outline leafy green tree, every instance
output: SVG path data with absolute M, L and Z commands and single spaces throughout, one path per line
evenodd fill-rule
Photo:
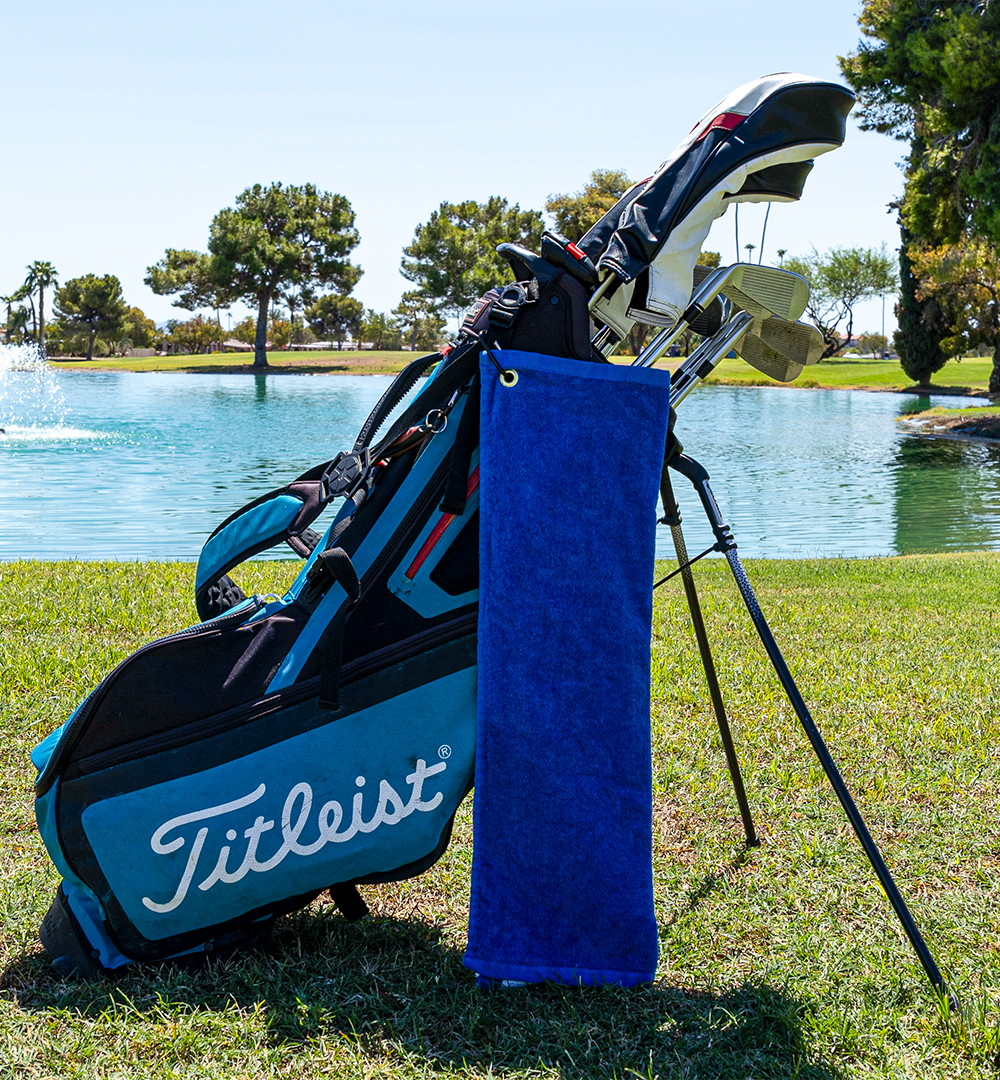
M 7 309 L 5 327 L 5 343 L 13 343 L 17 334 L 26 335 L 27 321 L 31 318 L 28 309 L 20 306 L 24 300 L 28 298 L 29 292 L 27 285 L 22 285 L 11 294 L 7 296 L 0 297 L 0 302 L 4 303 Z M 20 305 L 15 309 L 14 304 Z
M 303 310 L 315 301 L 315 290 L 306 282 L 301 282 L 297 285 L 289 285 L 280 290 L 277 297 L 287 305 L 289 312 L 289 321 L 290 327 L 287 348 L 294 342 L 299 343 L 298 339 L 305 332 L 305 326 L 302 319 L 296 316 L 296 311 L 300 306 Z
M 28 341 L 30 337 L 28 327 L 31 317 L 29 309 L 20 304 L 17 308 L 8 308 L 8 314 L 5 332 L 5 341 L 9 344 L 18 344 Z
M 945 308 L 951 331 L 941 344 L 953 355 L 961 355 L 974 351 L 980 346 L 990 346 L 993 351 L 993 366 L 989 381 L 990 394 L 1000 394 L 1000 257 L 996 247 L 981 240 L 966 239 L 963 243 L 925 250 L 916 256 L 915 265 L 924 297 L 935 300 Z
M 86 360 L 92 360 L 95 340 L 99 333 L 112 340 L 118 340 L 129 312 L 129 308 L 124 301 L 119 280 L 113 275 L 96 276 L 92 273 L 70 280 L 55 291 L 55 304 L 56 320 L 62 332 L 68 335 L 85 332 L 87 336 Z
M 38 299 L 36 338 L 40 352 L 45 356 L 44 292 L 46 288 L 55 286 L 58 281 L 58 274 L 51 262 L 36 260 L 26 268 L 28 273 L 24 283 L 24 288 L 28 290 L 29 295 L 37 291 Z
M 556 230 L 572 240 L 578 240 L 605 215 L 633 184 L 624 170 L 595 169 L 591 172 L 589 180 L 580 191 L 574 194 L 562 194 L 550 195 L 544 209 L 553 216 Z
M 391 313 L 402 337 L 408 338 L 411 350 L 424 349 L 429 350 L 437 348 L 444 337 L 446 323 L 433 305 L 417 292 L 409 291 L 404 293 L 398 305 Z
M 978 0 L 864 0 L 858 24 L 866 37 L 856 52 L 840 60 L 842 71 L 859 96 L 859 118 L 863 129 L 884 132 L 911 144 L 901 209 L 902 221 L 920 244 L 958 243 L 963 233 L 993 241 L 1000 240 L 1000 5 Z
M 229 308 L 234 299 L 226 288 L 213 281 L 211 275 L 211 257 L 207 254 L 185 249 L 171 249 L 167 248 L 163 259 L 147 269 L 144 283 L 157 295 L 179 295 L 172 305 L 187 311 L 209 308 L 215 311 L 217 323 L 221 326 L 220 310 Z
M 288 348 L 291 337 L 292 325 L 290 320 L 284 318 L 273 310 L 269 316 L 268 326 L 267 343 L 271 349 L 278 350 Z
M 236 198 L 236 206 L 219 211 L 210 226 L 210 279 L 230 296 L 244 300 L 257 308 L 254 369 L 267 367 L 266 346 L 270 305 L 281 289 L 304 282 L 334 286 L 339 292 L 349 293 L 363 272 L 347 258 L 359 242 L 354 213 L 348 200 L 342 195 L 319 191 L 313 184 L 287 187 L 275 182 L 266 188 L 259 184 L 245 190 Z
M 483 204 L 470 200 L 456 204 L 444 202 L 431 215 L 428 221 L 416 228 L 412 242 L 404 248 L 401 269 L 403 277 L 417 285 L 416 292 L 443 313 L 458 316 L 494 285 L 510 280 L 509 266 L 496 252 L 497 244 L 514 241 L 537 251 L 543 229 L 542 214 L 533 210 L 521 210 L 518 204 L 509 205 L 506 199 L 494 195 Z
M 334 293 L 322 296 L 307 308 L 305 312 L 306 318 L 313 332 L 322 340 L 333 338 L 337 341 L 338 351 L 342 349 L 344 337 L 349 333 L 356 336 L 360 328 L 364 314 L 364 306 L 355 298 Z
M 808 281 L 811 292 L 806 312 L 823 335 L 825 346 L 822 356 L 827 358 L 835 355 L 847 346 L 853 332 L 853 312 L 857 303 L 894 291 L 897 282 L 894 261 L 883 244 L 881 248 L 835 247 L 822 255 L 814 249 L 809 256 L 788 259 L 786 269 L 799 274 Z M 846 318 L 845 335 L 841 337 L 838 328 Z
M 135 348 L 150 348 L 155 345 L 158 335 L 154 321 L 146 316 L 144 312 L 137 307 L 130 307 L 124 319 L 123 333 Z
M 314 343 L 317 339 L 315 334 L 309 326 L 304 317 L 296 315 L 291 322 L 291 327 L 290 342 L 296 345 L 309 344 Z
M 947 363 L 948 355 L 943 346 L 948 330 L 940 303 L 928 297 L 922 299 L 919 280 L 913 268 L 913 258 L 919 255 L 920 248 L 912 242 L 908 231 L 903 225 L 901 232 L 903 241 L 900 251 L 900 296 L 895 308 L 898 328 L 893 336 L 894 346 L 905 374 L 921 388 L 929 388 L 931 376 Z
M 940 302 L 924 290 L 911 268 L 920 248 L 959 243 L 964 236 L 1000 243 L 1000 5 L 979 0 L 864 0 L 858 22 L 866 38 L 852 55 L 840 58 L 842 72 L 860 97 L 858 115 L 863 129 L 882 132 L 909 143 L 903 196 L 898 205 L 901 229 L 900 272 L 901 293 L 896 312 L 899 329 L 893 339 L 904 371 L 923 386 L 948 358 L 941 344 L 950 332 Z
M 174 323 L 171 327 L 167 341 L 174 351 L 186 352 L 191 354 L 209 352 L 220 343 L 221 331 L 216 321 L 198 315 L 187 321 Z
M 858 339 L 858 347 L 861 354 L 870 354 L 874 357 L 878 358 L 884 355 L 887 349 L 888 341 L 884 334 L 872 332 L 865 332 L 860 335 Z
M 359 339 L 370 341 L 374 350 L 383 350 L 399 348 L 400 342 L 400 332 L 398 326 L 390 316 L 383 312 L 367 311 L 359 332 Z
M 253 316 L 248 316 L 234 326 L 229 333 L 229 337 L 238 341 L 248 344 L 254 344 L 256 336 L 256 320 Z

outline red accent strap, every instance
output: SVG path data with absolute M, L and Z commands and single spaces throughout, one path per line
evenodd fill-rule
M 720 129 L 729 131 L 733 130 L 747 118 L 744 114 L 734 113 L 722 113 L 715 117 L 704 129 L 699 135 L 696 141 L 700 141 L 712 130 Z
M 404 575 L 408 580 L 413 580 L 423 564 L 455 518 L 455 514 L 445 513 L 434 527 Z M 468 499 L 478 487 L 479 481 L 479 469 L 478 465 L 469 478 L 467 493 Z
M 584 252 L 574 243 L 571 242 L 566 245 L 566 250 L 578 261 L 583 259 L 586 257 Z

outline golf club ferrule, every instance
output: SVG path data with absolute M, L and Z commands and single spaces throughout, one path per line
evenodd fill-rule
M 702 379 L 706 378 L 714 369 L 715 365 L 710 359 L 706 359 L 700 367 L 694 373 L 697 378 Z

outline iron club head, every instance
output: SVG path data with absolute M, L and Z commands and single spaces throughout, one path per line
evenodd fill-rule
M 822 334 L 816 327 L 802 322 L 790 322 L 779 318 L 772 317 L 762 320 L 758 332 L 762 342 L 776 352 L 790 360 L 808 366 L 814 364 L 821 358 L 825 345 Z
M 733 303 L 761 319 L 776 316 L 781 319 L 795 321 L 801 316 L 808 302 L 809 294 L 808 283 L 801 276 L 779 268 L 745 263 L 740 279 L 729 282 L 720 289 Z
M 785 383 L 794 381 L 804 370 L 804 365 L 781 355 L 767 345 L 758 334 L 747 333 L 739 344 L 735 346 L 737 353 L 752 367 L 778 382 Z

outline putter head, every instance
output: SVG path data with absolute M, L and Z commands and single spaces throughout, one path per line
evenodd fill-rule
M 822 334 L 816 327 L 802 322 L 792 322 L 772 317 L 763 320 L 758 331 L 761 339 L 765 345 L 787 359 L 808 366 L 816 363 L 821 358 L 825 345 Z
M 778 382 L 787 383 L 794 381 L 803 371 L 804 365 L 788 359 L 769 347 L 757 334 L 747 333 L 736 347 L 736 351 L 752 367 Z
M 805 310 L 809 296 L 808 283 L 799 275 L 777 268 L 749 263 L 744 265 L 739 280 L 728 281 L 721 291 L 738 306 L 748 311 L 757 318 L 764 319 L 773 316 L 795 322 Z

